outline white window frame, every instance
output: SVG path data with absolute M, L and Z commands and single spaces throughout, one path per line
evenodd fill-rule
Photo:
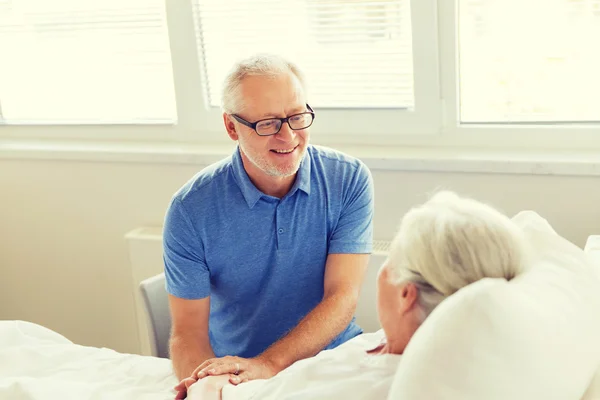
M 415 112 L 397 109 L 316 109 L 317 118 L 312 129 L 312 143 L 336 146 L 381 146 L 386 149 L 403 146 L 503 149 L 510 148 L 537 150 L 542 148 L 600 150 L 600 124 L 546 125 L 461 125 L 458 118 L 457 41 L 457 0 L 411 0 L 415 106 Z M 210 107 L 204 89 L 202 68 L 197 46 L 192 2 L 188 0 L 166 0 L 166 6 L 168 27 L 174 75 L 174 86 L 178 119 L 176 123 L 47 125 L 42 124 L 20 125 L 0 125 L 0 139 L 18 140 L 31 139 L 86 141 L 105 141 L 139 143 L 195 144 L 200 146 L 232 144 L 225 133 L 220 110 Z

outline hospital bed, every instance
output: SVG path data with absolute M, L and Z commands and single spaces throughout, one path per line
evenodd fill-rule
M 135 399 L 160 400 L 173 398 L 174 393 L 172 389 L 177 382 L 171 371 L 170 361 L 166 358 L 119 353 L 109 349 L 80 346 L 57 333 L 38 325 L 24 321 L 0 321 L 0 399 L 14 400 L 87 399 L 107 399 L 116 400 Z M 373 324 L 376 319 L 374 304 L 374 290 L 376 266 L 372 264 L 357 314 L 357 320 Z M 600 235 L 588 237 L 586 252 L 596 259 L 600 269 Z M 145 283 L 147 305 L 154 307 L 164 307 L 164 302 L 160 305 L 152 304 L 152 292 L 161 283 L 159 277 Z M 154 323 L 154 331 L 158 332 L 152 340 L 161 342 L 153 345 L 154 351 L 164 356 L 165 348 L 164 333 L 159 332 L 161 324 Z M 600 398 L 588 394 L 585 400 Z M 379 327 L 371 324 L 370 330 Z

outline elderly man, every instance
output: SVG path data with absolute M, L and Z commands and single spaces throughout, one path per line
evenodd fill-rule
M 226 78 L 222 96 L 223 120 L 228 136 L 239 144 L 231 156 L 201 171 L 175 194 L 167 211 L 164 230 L 164 255 L 166 282 L 172 317 L 171 357 L 176 375 L 184 381 L 177 387 L 183 399 L 186 389 L 198 376 L 236 374 L 240 381 L 271 377 L 296 361 L 313 356 L 323 349 L 331 349 L 362 333 L 353 316 L 372 244 L 373 190 L 370 172 L 359 160 L 333 150 L 309 145 L 309 129 L 316 115 L 307 102 L 303 77 L 295 65 L 278 56 L 254 56 L 237 64 Z

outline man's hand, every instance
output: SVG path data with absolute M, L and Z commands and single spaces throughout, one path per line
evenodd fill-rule
M 226 356 L 221 358 L 212 358 L 207 360 L 198 367 L 192 374 L 192 378 L 202 379 L 207 376 L 214 376 L 228 374 L 232 374 L 229 380 L 234 385 L 256 379 L 267 379 L 277 374 L 281 370 L 266 358 L 259 356 L 251 359 L 231 356 Z
M 279 369 L 272 363 L 263 357 L 259 357 L 248 359 L 239 357 L 228 356 L 220 358 L 212 358 L 207 360 L 195 369 L 191 376 L 183 379 L 174 389 L 177 393 L 175 400 L 180 400 L 185 399 L 189 390 L 190 386 L 203 378 L 228 375 L 229 382 L 235 385 L 255 379 L 267 379 L 278 373 Z

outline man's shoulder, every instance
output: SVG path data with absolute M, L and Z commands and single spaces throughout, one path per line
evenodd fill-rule
M 351 182 L 357 183 L 360 182 L 367 182 L 371 180 L 371 173 L 367 166 L 360 159 L 338 150 L 323 146 L 317 146 L 311 145 L 310 152 L 314 173 L 323 176 L 326 182 L 330 182 L 342 181 L 346 183 Z
M 173 200 L 178 200 L 185 204 L 189 202 L 196 203 L 198 200 L 216 198 L 215 192 L 224 186 L 227 187 L 228 182 L 226 182 L 229 178 L 228 173 L 230 169 L 233 157 L 229 156 L 204 168 L 196 174 L 181 187 L 177 191 L 173 196 Z
M 308 148 L 314 164 L 315 163 L 321 163 L 324 167 L 331 168 L 356 170 L 365 167 L 364 163 L 360 159 L 338 150 L 329 147 L 317 145 L 312 145 Z

